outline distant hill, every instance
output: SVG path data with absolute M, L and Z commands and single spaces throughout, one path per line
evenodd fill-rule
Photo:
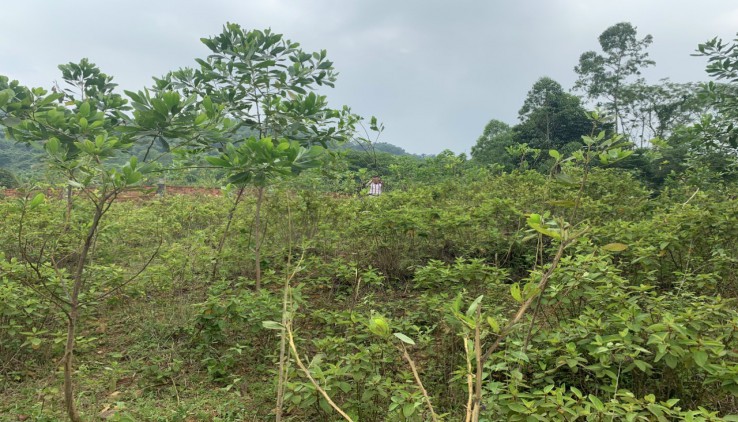
M 40 156 L 43 152 L 24 144 L 19 144 L 13 141 L 7 140 L 4 135 L 1 127 L 0 129 L 0 168 L 8 170 L 17 176 L 20 176 L 32 172 L 34 166 L 40 163 Z
M 372 148 L 376 152 L 382 152 L 387 153 L 393 155 L 401 156 L 408 155 L 417 155 L 409 153 L 402 148 L 393 144 L 385 142 L 377 142 L 370 145 L 361 144 L 352 141 L 344 145 L 343 148 L 358 151 L 371 151 Z

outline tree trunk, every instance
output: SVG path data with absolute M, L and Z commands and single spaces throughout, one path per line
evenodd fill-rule
M 255 232 L 255 237 L 254 235 L 255 243 L 255 260 L 256 282 L 256 291 L 259 291 L 261 286 L 261 277 L 260 254 L 260 215 L 261 207 L 263 200 L 264 187 L 259 187 L 257 191 L 258 193 L 256 206 L 254 226 Z
M 284 386 L 287 377 L 286 370 L 287 357 L 286 342 L 286 332 L 284 328 L 280 332 L 280 349 L 278 369 L 279 373 L 277 391 L 276 415 L 275 422 L 282 422 L 282 415 L 284 395 Z M 288 304 L 290 297 L 290 285 L 291 277 L 287 277 L 285 281 L 283 295 L 282 318 L 281 320 L 283 328 L 289 323 Z
M 223 234 L 220 240 L 216 254 L 215 260 L 211 276 L 211 282 L 215 281 L 215 278 L 217 273 L 220 256 L 226 240 L 235 212 L 240 201 L 242 197 L 245 187 L 241 187 L 238 192 L 236 199 L 228 214 L 227 221 Z
M 75 344 L 76 328 L 79 312 L 79 296 L 84 284 L 83 273 L 88 255 L 102 217 L 105 212 L 105 204 L 108 198 L 103 200 L 96 207 L 92 222 L 81 250 L 72 281 L 73 287 L 70 299 L 70 310 L 68 316 L 68 324 L 67 335 L 63 360 L 64 368 L 64 389 L 65 407 L 69 417 L 72 422 L 81 422 L 82 420 L 76 408 L 74 400 L 73 371 L 73 353 Z
M 74 390 L 72 378 L 73 370 L 73 354 L 75 339 L 77 318 L 78 316 L 78 305 L 75 300 L 71 306 L 68 318 L 68 322 L 67 337 L 65 347 L 65 351 L 63 359 L 64 371 L 64 389 L 65 407 L 68 415 L 71 421 L 76 422 L 83 421 L 77 411 L 74 400 Z
M 64 230 L 65 232 L 69 229 L 70 225 L 72 209 L 73 205 L 72 198 L 72 186 L 68 184 L 66 191 L 66 208 L 65 217 Z

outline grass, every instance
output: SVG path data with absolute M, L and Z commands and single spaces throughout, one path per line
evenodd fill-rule
M 79 343 L 75 358 L 78 405 L 81 413 L 89 419 L 105 416 L 110 420 L 187 421 L 241 421 L 269 419 L 271 410 L 264 406 L 273 392 L 238 388 L 225 389 L 214 385 L 193 358 L 191 347 L 184 333 L 194 314 L 193 304 L 201 299 L 195 295 L 176 295 L 170 293 L 152 297 L 142 297 L 137 300 L 120 300 L 100 308 L 96 318 L 89 318 L 81 336 L 94 341 Z M 46 421 L 65 420 L 61 393 L 62 375 L 61 368 L 55 368 L 54 362 L 49 361 L 30 368 L 19 382 L 0 383 L 0 421 L 14 421 L 23 420 Z M 250 380 L 244 379 L 242 385 L 251 385 Z M 264 380 L 258 379 L 253 384 L 263 384 Z

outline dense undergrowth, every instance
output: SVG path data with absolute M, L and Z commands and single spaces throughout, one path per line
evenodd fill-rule
M 261 254 L 262 290 L 254 290 L 254 193 L 246 192 L 221 253 L 217 252 L 234 193 L 218 197 L 168 196 L 157 200 L 114 203 L 99 230 L 88 266 L 76 348 L 77 403 L 83 416 L 113 420 L 228 421 L 273 419 L 275 410 L 281 332 L 264 328 L 263 322 L 281 320 L 284 281 L 293 271 L 291 298 L 298 307 L 292 322 L 297 349 L 318 383 L 354 421 L 420 421 L 433 417 L 402 351 L 409 352 L 439 419 L 465 420 L 479 352 L 491 351 L 483 363 L 480 420 L 735 420 L 738 413 L 738 277 L 738 201 L 730 188 L 700 189 L 676 182 L 655 195 L 624 171 L 595 169 L 577 203 L 577 189 L 534 172 L 494 175 L 478 172 L 373 198 L 340 196 L 282 186 L 265 191 Z M 22 199 L 0 199 L 2 260 L 0 278 L 0 420 L 63 420 L 60 362 L 66 331 L 63 315 L 44 297 L 63 288 L 52 269 L 74 261 L 79 239 L 91 212 L 83 200 L 75 204 L 78 221 L 65 226 L 65 202 L 49 198 L 29 210 Z M 288 365 L 284 399 L 285 421 L 332 421 L 340 418 L 292 360 Z M 565 230 L 555 219 L 565 217 L 570 230 L 579 232 L 556 257 L 561 242 L 530 225 L 530 214 L 537 213 L 546 228 Z M 541 292 L 535 287 L 551 272 L 547 288 L 509 331 L 505 329 L 522 303 Z M 24 261 L 53 247 L 59 263 L 31 268 Z M 387 321 L 389 332 L 400 333 L 416 345 L 379 335 L 376 321 Z M 124 283 L 156 253 L 139 277 Z M 33 284 L 39 270 L 48 284 Z M 500 347 L 489 347 L 500 337 Z

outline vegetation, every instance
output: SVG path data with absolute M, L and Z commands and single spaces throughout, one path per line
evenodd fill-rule
M 617 24 L 600 38 L 606 56 L 586 52 L 578 70 L 592 97 L 591 78 L 603 78 L 611 114 L 585 110 L 585 103 L 549 78 L 540 78 L 526 98 L 515 127 L 492 119 L 472 151 L 472 158 L 448 150 L 430 158 L 403 154 L 378 142 L 384 127 L 373 117 L 366 124 L 347 107 L 332 109 L 316 87 L 335 83 L 335 73 L 324 52 L 307 53 L 280 35 L 227 24 L 220 35 L 202 40 L 212 53 L 194 69 L 180 69 L 155 80 L 151 88 L 117 94 L 112 79 L 87 60 L 60 66 L 65 89 L 28 88 L 0 76 L 0 118 L 8 139 L 42 157 L 0 203 L 0 353 L 0 420 L 237 421 L 260 419 L 290 420 L 411 421 L 738 420 L 738 212 L 735 128 L 735 47 L 714 39 L 697 48 L 708 59 L 708 73 L 723 81 L 702 88 L 663 84 L 650 104 L 629 95 L 644 82 L 624 83 L 638 72 L 610 73 L 615 53 L 643 60 L 650 37 L 638 41 L 630 24 Z M 161 174 L 202 184 L 224 184 L 220 195 L 197 194 L 125 201 L 126 192 Z M 649 124 L 659 136 L 638 148 L 629 128 L 629 112 L 658 114 Z M 363 182 L 379 171 L 388 189 L 379 197 L 366 198 Z M 674 103 L 670 91 L 687 97 Z

